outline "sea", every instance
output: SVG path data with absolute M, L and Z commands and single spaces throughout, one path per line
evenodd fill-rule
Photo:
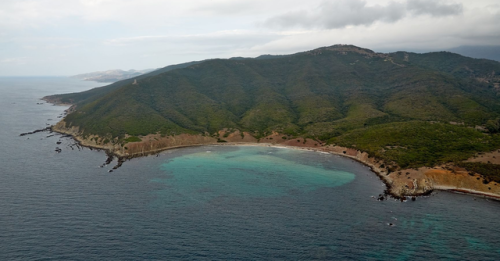
M 0 82 L 0 137 L 4 140 L 0 152 L 0 260 L 500 260 L 500 202 L 473 196 L 437 191 L 426 197 L 419 197 L 414 201 L 376 200 L 386 187 L 369 168 L 350 159 L 320 152 L 256 146 L 204 146 L 170 150 L 151 156 L 129 160 L 119 169 L 109 172 L 116 162 L 101 167 L 107 158 L 104 152 L 76 146 L 74 140 L 58 134 L 43 132 L 25 136 L 19 134 L 44 128 L 57 122 L 68 107 L 52 105 L 40 100 L 42 96 L 86 90 L 103 84 L 62 77 L 1 77 Z

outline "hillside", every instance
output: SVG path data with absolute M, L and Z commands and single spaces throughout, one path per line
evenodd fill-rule
M 304 134 L 326 140 L 349 130 L 376 124 L 411 120 L 457 122 L 472 126 L 485 124 L 487 120 L 499 117 L 500 106 L 496 88 L 500 82 L 500 63 L 484 60 L 471 59 L 450 53 L 415 54 L 409 53 L 379 54 L 355 47 L 335 46 L 292 55 L 265 59 L 250 59 L 212 60 L 164 72 L 144 75 L 133 85 L 133 80 L 123 81 L 87 92 L 49 97 L 67 103 L 77 103 L 77 111 L 66 116 L 66 122 L 79 126 L 89 134 L 120 136 L 126 135 L 145 135 L 159 132 L 166 134 L 181 132 L 213 133 L 224 128 L 234 128 L 250 132 L 258 136 L 275 131 L 295 135 Z
M 316 140 L 320 144 L 335 144 L 364 151 L 396 168 L 430 166 L 466 160 L 479 152 L 490 151 L 500 148 L 500 137 L 495 133 L 500 127 L 487 133 L 486 126 L 499 125 L 500 113 L 500 63 L 490 60 L 469 58 L 447 52 L 421 54 L 402 52 L 384 54 L 353 46 L 337 45 L 289 55 L 252 58 L 217 59 L 171 66 L 137 77 L 136 81 L 126 80 L 85 92 L 45 97 L 48 101 L 75 104 L 72 110 L 59 125 L 60 129 L 70 129 L 84 139 L 91 139 L 96 146 L 110 144 L 127 154 L 126 150 L 149 135 L 157 135 L 155 139 L 183 134 L 197 135 L 222 141 L 231 133 L 240 133 L 242 137 L 250 136 L 257 141 L 276 134 L 286 140 L 301 138 Z

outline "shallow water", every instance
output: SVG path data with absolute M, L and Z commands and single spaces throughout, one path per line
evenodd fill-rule
M 158 156 L 130 160 L 115 172 L 107 173 L 111 166 L 99 167 L 107 157 L 101 152 L 69 147 L 75 142 L 70 139 L 43 133 L 20 137 L 20 133 L 35 130 L 55 123 L 65 107 L 47 104 L 37 105 L 39 98 L 49 94 L 82 90 L 98 85 L 62 78 L 0 78 L 0 133 L 5 143 L 0 153 L 0 260 L 62 260 L 219 259 L 289 259 L 416 260 L 500 260 L 500 227 L 497 223 L 500 203 L 470 196 L 439 192 L 414 202 L 378 201 L 371 197 L 382 193 L 385 188 L 382 182 L 365 166 L 346 158 L 314 152 L 262 147 L 205 146 L 165 151 Z M 55 147 L 61 147 L 62 153 L 55 153 Z

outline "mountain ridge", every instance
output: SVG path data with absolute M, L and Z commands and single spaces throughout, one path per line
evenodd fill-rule
M 307 140 L 315 141 L 308 145 L 322 147 L 332 145 L 355 149 L 374 157 L 385 166 L 383 172 L 387 174 L 407 168 L 431 167 L 465 160 L 481 152 L 492 151 L 500 148 L 500 138 L 497 133 L 500 125 L 500 100 L 498 96 L 500 81 L 500 63 L 484 59 L 474 59 L 447 52 L 420 54 L 406 52 L 380 53 L 350 45 L 335 45 L 293 54 L 257 58 L 213 59 L 167 67 L 139 77 L 81 93 L 44 97 L 48 101 L 74 104 L 69 114 L 56 127 L 57 131 L 69 133 L 86 141 L 89 146 L 106 147 L 122 156 L 143 155 L 173 146 L 180 146 L 179 141 L 184 140 L 186 144 L 250 140 L 257 142 L 286 143 L 295 146 Z M 500 180 L 496 175 L 487 176 L 489 181 Z

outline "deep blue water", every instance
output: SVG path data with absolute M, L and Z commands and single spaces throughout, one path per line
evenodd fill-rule
M 314 152 L 261 147 L 208 146 L 165 151 L 158 156 L 130 160 L 116 171 L 108 174 L 110 167 L 98 168 L 106 159 L 104 152 L 72 149 L 73 140 L 43 133 L 20 137 L 20 133 L 42 128 L 55 122 L 66 107 L 47 104 L 37 105 L 44 95 L 85 90 L 98 84 L 62 78 L 0 78 L 0 134 L 4 141 L 0 154 L 0 260 L 252 260 L 261 259 L 274 260 L 500 260 L 500 203 L 470 196 L 439 192 L 429 197 L 403 203 L 392 200 L 379 202 L 371 197 L 383 193 L 384 185 L 367 167 L 345 158 Z M 62 153 L 55 153 L 55 147 L 61 147 Z

